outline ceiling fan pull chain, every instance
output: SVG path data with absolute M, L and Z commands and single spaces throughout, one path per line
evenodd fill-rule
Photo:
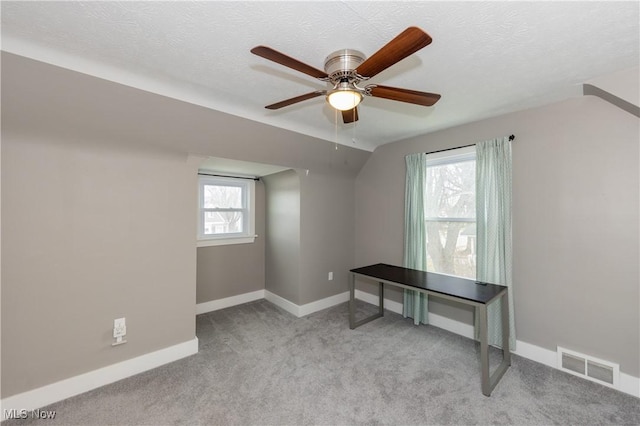
M 335 143 L 335 150 L 338 150 L 338 110 L 334 108 L 334 125 L 335 139 L 334 137 Z
M 355 146 L 356 142 L 356 132 L 358 124 L 358 121 L 355 121 L 353 125 L 352 136 L 352 142 Z

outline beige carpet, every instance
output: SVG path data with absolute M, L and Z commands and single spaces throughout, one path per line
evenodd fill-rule
M 539 425 L 640 424 L 640 400 L 630 396 L 515 356 L 509 369 L 489 398 L 481 394 L 479 373 L 479 346 L 473 341 L 430 326 L 413 326 L 412 321 L 390 313 L 355 330 L 349 330 L 347 303 L 301 318 L 296 318 L 266 301 L 259 301 L 198 316 L 196 321 L 201 350 L 196 355 L 47 407 L 57 412 L 54 420 L 12 420 L 2 424 L 124 425 L 128 424 L 171 425 L 333 425 L 490 424 Z M 359 310 L 371 309 L 363 304 Z

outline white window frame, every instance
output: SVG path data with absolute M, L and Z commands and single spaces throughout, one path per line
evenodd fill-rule
M 251 178 L 240 178 L 199 175 L 198 184 L 198 207 L 197 212 L 198 218 L 197 222 L 198 226 L 197 233 L 197 247 L 201 247 L 236 244 L 253 243 L 256 237 L 255 232 L 255 181 Z M 243 217 L 244 221 L 243 226 L 244 232 L 213 235 L 208 235 L 204 233 L 204 214 L 208 211 L 216 211 L 216 209 L 204 208 L 204 185 L 230 186 L 242 188 L 243 200 L 243 208 L 237 210 L 243 211 Z
M 476 145 L 473 145 L 464 147 L 457 148 L 431 153 L 427 153 L 426 160 L 427 168 L 430 167 L 441 165 L 457 163 L 468 161 L 476 161 Z M 452 222 L 477 223 L 477 218 L 447 217 L 425 217 L 425 227 L 428 222 Z M 445 275 L 458 276 L 439 272 L 438 273 Z

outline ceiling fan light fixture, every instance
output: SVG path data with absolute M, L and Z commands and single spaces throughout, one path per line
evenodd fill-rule
M 334 108 L 341 111 L 346 111 L 351 110 L 356 107 L 362 101 L 362 97 L 361 93 L 351 88 L 340 88 L 333 91 L 328 94 L 327 99 L 330 105 Z

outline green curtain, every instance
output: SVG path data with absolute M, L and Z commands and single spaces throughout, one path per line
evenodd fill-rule
M 420 270 L 426 270 L 426 260 L 427 256 L 426 244 L 425 205 L 426 153 L 406 155 L 405 215 L 404 230 L 404 258 L 403 263 L 405 267 Z M 428 324 L 428 296 L 420 292 L 404 290 L 403 315 L 414 319 L 414 324 Z
M 514 351 L 516 342 L 513 303 L 512 276 L 512 167 L 511 141 L 506 137 L 478 143 L 476 147 L 476 185 L 477 261 L 476 280 L 504 285 L 509 288 L 508 299 L 509 306 L 510 348 Z M 489 344 L 502 347 L 501 310 L 501 301 L 496 301 L 489 306 L 488 317 Z M 476 324 L 480 323 L 476 312 Z M 478 327 L 476 327 L 476 338 L 478 338 Z

